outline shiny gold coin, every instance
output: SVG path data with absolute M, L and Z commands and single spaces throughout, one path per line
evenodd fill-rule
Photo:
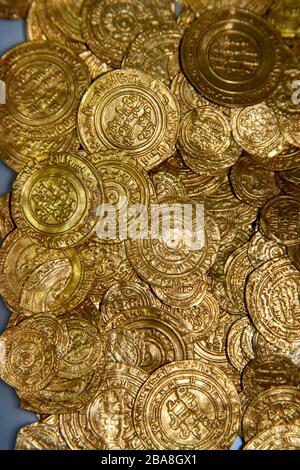
M 248 243 L 239 248 L 229 257 L 227 261 L 224 269 L 225 277 L 225 286 L 226 292 L 230 300 L 241 312 L 245 309 L 244 292 L 247 277 L 253 270 L 252 265 L 248 257 Z
M 258 103 L 271 94 L 276 87 L 280 77 L 282 64 L 282 43 L 279 33 L 264 19 L 245 10 L 234 7 L 205 12 L 186 32 L 181 47 L 181 59 L 183 70 L 189 80 L 196 89 L 211 101 L 228 106 L 246 106 Z M 245 57 L 249 58 L 246 62 Z
M 159 236 L 159 238 L 152 238 L 150 233 L 150 238 L 126 240 L 125 245 L 128 258 L 133 268 L 142 279 L 151 284 L 160 288 L 167 288 L 175 286 L 179 284 L 191 284 L 196 283 L 213 264 L 217 254 L 220 240 L 219 230 L 215 221 L 211 216 L 205 214 L 205 222 L 204 226 L 205 236 L 205 247 L 190 250 L 186 243 L 186 236 L 178 231 L 170 231 L 164 234 L 159 232 L 160 209 L 156 209 L 156 216 L 153 210 L 153 221 L 152 228 L 155 227 L 155 231 Z
M 134 282 L 128 282 L 116 283 L 109 289 L 105 293 L 101 302 L 101 313 L 105 322 L 109 322 L 115 315 L 121 311 L 125 311 L 142 307 L 158 307 L 158 301 L 153 294 L 147 284 L 142 283 L 142 281 Z
M 299 7 L 299 3 L 295 0 L 283 0 L 279 2 L 273 2 L 268 16 L 269 21 L 279 30 L 282 36 L 286 38 L 292 38 L 296 36 L 300 36 L 299 18 L 300 12 Z
M 255 358 L 255 356 L 253 348 L 253 337 L 257 330 L 255 328 L 252 324 L 253 323 L 249 323 L 244 330 L 241 336 L 241 347 L 244 357 L 248 360 L 246 361 L 250 361 Z
M 5 138 L 0 140 L 0 155 L 4 162 L 16 172 L 21 172 L 25 166 L 39 156 L 49 154 L 60 152 L 76 152 L 80 145 L 76 131 L 74 130 L 57 139 L 49 140 L 38 140 L 28 139 L 24 137 L 18 136 L 12 132 L 8 131 L 5 132 Z
M 281 153 L 284 149 L 285 145 L 283 137 L 280 130 L 279 119 L 273 109 L 265 103 L 263 102 L 255 105 L 236 109 L 231 113 L 231 126 L 234 138 L 241 147 L 250 154 L 271 158 Z
M 182 0 L 179 2 L 185 5 L 189 5 L 190 7 L 198 16 L 207 10 L 214 10 L 219 8 L 230 7 L 236 7 L 245 9 L 250 11 L 259 15 L 263 15 L 271 4 L 272 0 L 216 0 Z
M 34 41 L 37 40 L 47 40 L 47 39 L 39 23 L 37 11 L 37 1 L 33 0 L 30 5 L 30 6 L 27 17 L 26 26 L 26 31 L 28 40 Z
M 23 451 L 26 450 L 69 450 L 63 438 L 60 433 L 58 425 L 58 418 L 55 416 L 50 416 L 40 422 L 27 425 L 21 428 L 18 433 L 15 445 L 15 450 Z
M 108 72 L 108 71 L 112 70 L 110 66 L 103 62 L 89 50 L 87 50 L 80 53 L 80 57 L 86 64 L 89 70 L 90 75 L 92 79 L 93 80 L 97 78 L 104 73 Z
M 192 307 L 198 305 L 203 299 L 206 293 L 207 289 L 207 280 L 206 275 L 203 274 L 198 280 L 195 284 L 179 284 L 169 288 L 160 288 L 157 286 L 152 286 L 152 288 L 157 297 L 165 304 L 175 308 L 183 309 Z
M 164 8 L 160 1 L 152 0 L 143 1 L 137 0 L 90 0 L 84 3 L 83 14 L 83 32 L 85 40 L 90 50 L 101 60 L 114 67 L 120 67 L 122 60 L 127 48 L 137 35 L 146 30 L 157 26 L 165 21 L 173 19 L 173 15 L 170 9 Z
M 125 152 L 147 169 L 150 169 L 169 157 L 174 151 L 178 132 L 179 120 L 179 107 L 176 99 L 167 87 L 153 78 L 139 71 L 127 69 L 110 72 L 98 78 L 87 91 L 82 100 L 79 111 L 78 120 L 78 126 L 80 138 L 83 145 L 88 152 L 93 153 L 103 150 L 113 149 Z
M 276 196 L 281 192 L 277 184 L 274 172 L 265 169 L 255 164 L 251 159 L 246 156 L 242 155 L 232 167 L 230 173 L 230 181 L 232 185 L 234 193 L 236 194 L 239 199 L 248 204 L 258 207 L 262 206 L 271 198 Z
M 1 359 L 0 366 L 0 377 L 11 386 L 19 390 L 23 390 L 32 392 L 37 391 L 44 387 L 50 382 L 55 370 L 56 365 L 55 346 L 44 334 L 35 330 L 27 331 L 15 327 L 5 331 L 0 338 Z
M 248 156 L 259 165 L 269 170 L 278 171 L 283 171 L 292 169 L 296 168 L 300 166 L 300 150 L 296 147 L 291 145 L 287 145 L 282 152 L 278 155 L 276 155 L 272 158 L 259 156 L 254 154 Z
M 136 69 L 140 70 L 162 81 L 165 85 L 169 86 L 170 82 L 169 71 L 169 59 L 171 56 L 176 54 L 177 58 L 177 69 L 180 70 L 179 65 L 178 50 L 182 35 L 178 28 L 169 26 L 151 30 L 148 29 L 137 36 L 129 46 L 124 57 L 122 67 Z
M 250 321 L 248 317 L 242 317 L 242 318 L 233 323 L 228 332 L 226 344 L 226 350 L 229 361 L 235 368 L 241 372 L 248 362 L 246 357 L 244 356 L 243 351 L 241 345 L 241 341 L 242 335 L 246 327 L 249 325 Z
M 159 171 L 151 175 L 151 179 L 154 185 L 157 199 L 158 202 L 163 202 L 164 199 L 172 197 L 172 198 L 179 197 L 186 197 L 187 195 L 186 189 L 181 179 L 171 173 L 167 173 L 163 171 Z
M 280 81 L 275 91 L 270 99 L 270 104 L 276 112 L 284 115 L 289 116 L 293 115 L 295 118 L 299 113 L 298 92 L 297 84 L 300 79 L 300 67 L 291 68 L 290 64 L 287 69 L 284 70 Z
M 294 343 L 289 344 L 282 347 L 278 347 L 277 343 L 272 343 L 268 341 L 262 336 L 260 332 L 256 330 L 253 336 L 252 343 L 255 356 L 261 356 L 269 354 L 274 354 L 286 357 L 291 360 L 294 364 L 299 365 L 300 363 L 300 359 L 298 343 L 297 341 Z
M 45 140 L 54 139 L 66 134 L 75 128 L 77 112 L 81 96 L 90 82 L 89 72 L 84 62 L 68 49 L 57 43 L 46 41 L 33 41 L 20 45 L 3 55 L 0 62 L 0 78 L 5 81 L 7 101 L 5 105 L 0 107 L 0 124 L 5 128 L 19 137 L 35 140 Z
M 96 229 L 98 221 L 97 212 L 99 205 L 103 203 L 103 192 L 101 179 L 95 168 L 76 154 L 57 153 L 50 156 L 39 157 L 25 167 L 16 180 L 13 187 L 12 210 L 13 216 L 17 226 L 23 233 L 34 241 L 47 247 L 62 248 L 78 245 L 91 236 Z
M 300 369 L 295 366 L 291 360 L 283 356 L 272 354 L 264 355 L 251 360 L 245 367 L 242 374 L 242 379 L 243 389 L 247 395 L 252 398 L 259 394 L 259 393 L 272 387 L 284 386 L 287 385 L 296 387 L 300 387 Z
M 107 363 L 115 363 L 124 364 L 131 367 L 137 367 L 141 368 L 147 359 L 148 352 L 146 344 L 136 331 L 115 328 L 107 332 L 106 339 L 106 344 L 105 357 Z
M 11 0 L 0 0 L 0 18 L 13 19 L 25 18 L 30 4 L 31 0 L 18 0 L 12 3 Z
M 7 236 L 14 230 L 15 226 L 14 222 L 11 215 L 10 208 L 11 195 L 10 193 L 6 193 L 0 197 L 0 238 L 3 239 Z
M 266 237 L 275 241 L 280 244 L 290 246 L 296 245 L 300 243 L 300 198 L 298 199 L 288 196 L 279 196 L 269 200 L 263 207 L 260 217 L 260 230 Z
M 234 385 L 227 377 L 225 373 L 215 366 L 203 364 L 198 361 L 180 361 L 164 366 L 152 374 L 139 391 L 134 405 L 133 416 L 135 428 L 146 449 L 178 449 L 182 450 L 201 449 L 228 449 L 237 435 L 239 422 L 240 404 L 237 392 Z
M 300 426 L 294 425 L 289 425 L 285 424 L 283 425 L 274 426 L 258 434 L 249 441 L 243 448 L 243 450 L 281 450 L 300 450 Z
M 288 348 L 299 341 L 300 319 L 299 320 L 300 308 L 299 304 L 300 272 L 293 266 L 288 257 L 284 257 L 276 258 L 266 262 L 251 273 L 248 278 L 245 292 L 247 309 L 255 326 L 258 330 L 269 342 L 282 349 Z
M 145 356 L 145 361 L 140 367 L 144 370 L 149 373 L 168 363 L 193 358 L 193 347 L 191 341 L 191 337 L 188 332 L 185 322 L 178 317 L 165 310 L 162 310 L 152 307 L 141 308 L 117 312 L 107 325 L 107 330 L 118 328 L 127 329 L 136 333 L 141 337 L 145 344 L 147 353 Z
M 171 85 L 171 89 L 177 98 L 179 102 L 182 115 L 192 110 L 200 107 L 207 106 L 211 104 L 204 96 L 198 93 L 188 81 L 183 73 L 179 72 L 173 79 Z
M 248 257 L 253 267 L 257 268 L 267 261 L 282 256 L 286 255 L 286 250 L 284 246 L 280 245 L 274 241 L 270 240 L 266 238 L 257 230 L 251 239 L 248 248 Z
M 274 387 L 261 392 L 251 401 L 243 417 L 243 434 L 246 441 L 250 440 L 252 438 L 257 434 L 273 426 L 295 424 L 300 425 L 300 392 L 295 387 L 287 386 L 280 387 Z

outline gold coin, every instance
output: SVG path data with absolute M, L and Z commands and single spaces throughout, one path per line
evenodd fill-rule
M 243 354 L 247 360 L 248 361 L 252 360 L 255 356 L 253 348 L 253 337 L 257 330 L 255 328 L 252 324 L 253 323 L 249 323 L 244 330 L 241 337 L 241 347 Z
M 43 33 L 48 40 L 54 41 L 63 45 L 74 51 L 76 54 L 86 50 L 82 33 L 81 22 L 81 11 L 83 3 L 83 0 L 38 0 L 36 6 L 36 14 L 38 23 Z
M 83 145 L 88 152 L 93 153 L 103 150 L 114 149 L 120 151 L 124 151 L 148 170 L 160 163 L 174 152 L 178 132 L 179 120 L 179 106 L 176 99 L 168 88 L 162 83 L 140 71 L 125 69 L 109 72 L 97 79 L 88 90 L 84 96 L 81 103 L 78 116 L 78 126 L 80 138 Z
M 291 347 L 299 341 L 300 327 L 299 315 L 300 311 L 299 302 L 300 273 L 293 265 L 286 256 L 268 261 L 253 271 L 248 277 L 245 294 L 246 299 L 247 309 L 256 328 L 269 342 L 282 349 Z
M 280 245 L 274 241 L 270 240 L 266 238 L 257 230 L 251 239 L 248 248 L 248 256 L 251 263 L 254 268 L 257 268 L 267 261 L 282 256 L 286 255 L 286 251 L 285 247 Z
M 230 300 L 242 313 L 245 308 L 244 291 L 247 277 L 253 270 L 253 268 L 248 257 L 248 244 L 245 244 L 232 253 L 228 259 L 225 266 L 224 270 L 225 278 L 225 286 L 226 292 Z
M 241 372 L 248 362 L 246 357 L 244 356 L 243 351 L 241 345 L 241 341 L 242 335 L 246 327 L 249 325 L 250 321 L 248 317 L 242 317 L 242 318 L 233 323 L 228 332 L 226 344 L 226 351 L 229 361 L 235 368 Z
M 50 156 L 39 157 L 25 167 L 16 180 L 13 187 L 12 208 L 13 217 L 18 228 L 27 236 L 35 242 L 50 248 L 64 248 L 79 245 L 96 231 L 98 221 L 97 212 L 99 205 L 103 203 L 103 197 L 102 180 L 95 168 L 76 154 L 57 153 Z
M 230 174 L 230 181 L 234 192 L 239 199 L 246 203 L 257 207 L 261 207 L 271 198 L 276 196 L 281 192 L 277 184 L 274 172 L 265 169 L 254 163 L 251 159 L 246 156 L 242 155 L 236 162 L 231 169 Z
M 171 85 L 171 89 L 174 94 L 178 100 L 180 107 L 182 116 L 186 113 L 194 109 L 205 106 L 212 105 L 204 96 L 198 93 L 188 81 L 183 73 L 179 72 L 173 79 Z
M 206 294 L 207 288 L 207 279 L 204 273 L 195 284 L 179 284 L 172 287 L 166 288 L 161 288 L 157 286 L 151 286 L 156 296 L 165 304 L 175 308 L 183 309 L 192 307 L 199 304 L 203 299 Z
M 292 386 L 300 386 L 300 371 L 289 358 L 275 354 L 267 354 L 251 360 L 245 367 L 242 374 L 242 381 L 243 389 L 249 397 L 253 398 L 263 391 L 273 387 L 283 386 L 287 385 Z
M 154 185 L 157 199 L 158 202 L 163 202 L 164 199 L 172 197 L 172 198 L 179 197 L 187 197 L 186 189 L 181 179 L 171 173 L 167 173 L 164 171 L 159 171 L 151 175 L 151 179 Z
M 263 15 L 271 4 L 273 0 L 215 0 L 211 1 L 207 0 L 180 0 L 184 5 L 189 5 L 192 9 L 198 16 L 208 9 L 213 10 L 226 7 L 236 7 L 248 10 L 259 15 Z
M 283 386 L 281 387 L 274 387 L 261 392 L 252 400 L 247 408 L 243 418 L 243 434 L 246 441 L 250 440 L 252 438 L 257 434 L 269 428 L 283 424 L 287 425 L 292 424 L 300 425 L 300 392 L 295 387 L 287 386 Z
M 106 339 L 106 346 L 105 355 L 107 363 L 117 363 L 124 364 L 131 367 L 137 367 L 141 368 L 147 359 L 148 352 L 146 344 L 136 331 L 115 328 L 107 332 Z
M 10 193 L 6 193 L 0 197 L 0 239 L 4 239 L 14 230 L 15 226 L 14 222 L 11 215 L 10 208 L 11 195 Z
M 265 355 L 270 354 L 275 354 L 283 356 L 289 358 L 292 362 L 296 364 L 296 365 L 300 363 L 299 350 L 297 340 L 293 345 L 293 343 L 283 347 L 278 347 L 277 344 L 269 342 L 262 336 L 260 332 L 256 330 L 253 336 L 252 345 L 253 343 L 253 350 L 256 357 Z
M 290 246 L 296 245 L 300 243 L 300 198 L 298 199 L 288 196 L 277 196 L 266 203 L 263 208 L 260 217 L 260 230 L 262 234 L 280 244 Z
M 15 327 L 5 331 L 0 338 L 0 348 L 2 352 L 0 366 L 0 377 L 11 386 L 19 390 L 25 390 L 27 393 L 37 391 L 44 387 L 50 382 L 55 370 L 56 365 L 55 346 L 44 334 L 35 330 L 29 331 Z
M 187 326 L 193 341 L 198 341 L 211 335 L 217 329 L 219 321 L 220 311 L 218 302 L 214 296 L 207 291 L 199 305 L 188 308 L 172 308 L 164 306 L 161 309 L 166 309 L 176 316 L 183 320 Z
M 286 38 L 292 38 L 300 35 L 299 18 L 300 12 L 299 8 L 299 4 L 297 0 L 283 0 L 279 2 L 272 2 L 270 10 L 268 17 L 269 21 L 279 30 L 282 36 Z
M 16 0 L 16 1 L 12 3 L 11 0 L 0 0 L 0 18 L 13 19 L 25 18 L 30 4 L 31 0 Z
M 3 161 L 16 172 L 21 172 L 28 163 L 39 156 L 60 152 L 76 152 L 80 145 L 76 131 L 74 130 L 63 136 L 52 140 L 38 140 L 28 139 L 22 136 L 18 136 L 12 132 L 4 130 L 5 139 L 1 139 L 0 144 L 0 155 Z
M 60 433 L 58 425 L 58 418 L 55 416 L 50 416 L 40 422 L 27 425 L 21 428 L 18 433 L 15 445 L 15 450 L 23 450 L 69 450 L 63 438 Z
M 164 8 L 160 1 L 152 0 L 90 0 L 84 3 L 83 14 L 83 32 L 85 40 L 90 50 L 101 60 L 114 67 L 120 67 L 127 48 L 137 35 L 146 30 L 157 26 L 165 21 L 173 19 L 171 9 Z
M 243 448 L 243 450 L 281 450 L 300 450 L 300 426 L 294 425 L 289 425 L 285 424 L 283 425 L 274 426 L 258 434 L 249 441 Z
M 165 364 L 176 361 L 193 358 L 193 347 L 191 341 L 191 337 L 187 331 L 186 325 L 184 321 L 169 312 L 151 307 L 128 310 L 118 313 L 107 323 L 107 331 L 117 328 L 127 329 L 136 333 L 141 337 L 145 344 L 147 353 L 145 357 L 145 361 L 141 366 L 142 369 L 149 373 Z
M 27 17 L 26 26 L 26 31 L 28 40 L 32 41 L 39 40 L 47 40 L 47 39 L 39 23 L 37 11 L 37 2 L 38 1 L 35 0 L 31 1 L 30 6 Z
M 286 194 L 291 196 L 300 197 L 300 169 L 296 167 L 296 169 L 279 172 L 276 175 L 277 182 L 282 191 Z
M 182 35 L 177 27 L 166 26 L 159 29 L 148 30 L 136 36 L 129 46 L 124 57 L 122 65 L 123 68 L 130 68 L 140 70 L 162 81 L 165 85 L 169 86 L 170 80 L 168 68 L 169 66 L 169 59 L 171 56 L 176 54 L 178 66 L 177 67 L 179 70 L 179 65 L 178 50 Z
M 264 19 L 247 11 L 232 7 L 206 12 L 192 24 L 185 34 L 181 47 L 181 61 L 184 73 L 195 88 L 206 97 L 212 101 L 229 107 L 253 105 L 262 101 L 274 91 L 280 78 L 282 63 L 282 43 L 279 33 Z M 245 57 L 249 58 L 246 62 Z
M 3 55 L 0 62 L 0 77 L 6 84 L 7 104 L 0 107 L 0 124 L 17 136 L 35 140 L 44 140 L 55 139 L 70 132 L 76 126 L 76 117 L 81 96 L 90 82 L 89 72 L 84 62 L 68 49 L 57 43 L 46 41 L 33 41 L 20 45 Z
M 211 266 L 214 262 L 217 254 L 220 240 L 219 230 L 215 221 L 211 216 L 205 214 L 205 222 L 204 226 L 205 236 L 205 247 L 192 250 L 185 246 L 185 236 L 181 233 L 173 233 L 171 231 L 166 234 L 159 233 L 159 216 L 155 218 L 155 211 L 153 211 L 153 224 L 156 228 L 156 232 L 160 235 L 158 239 L 151 238 L 151 233 L 148 239 L 134 239 L 125 241 L 126 252 L 129 260 L 133 268 L 142 279 L 151 284 L 160 288 L 167 288 L 175 286 L 179 284 L 191 284 L 196 283 Z M 156 211 L 158 215 L 159 209 Z
M 275 91 L 271 97 L 269 105 L 273 107 L 276 112 L 285 115 L 289 116 L 293 115 L 295 118 L 299 113 L 299 105 L 298 100 L 293 99 L 294 95 L 297 99 L 297 88 L 296 86 L 300 79 L 300 67 L 291 68 L 291 64 L 283 71 L 281 79 Z
M 250 154 L 254 154 L 258 156 L 272 158 L 275 156 L 280 154 L 285 148 L 285 143 L 280 130 L 279 119 L 273 109 L 265 103 L 261 103 L 243 108 L 238 108 L 232 111 L 231 116 L 231 126 L 234 138 L 241 147 Z
M 276 155 L 272 158 L 268 157 L 262 157 L 262 155 L 249 154 L 250 158 L 259 165 L 269 170 L 278 171 L 283 171 L 299 167 L 300 163 L 300 151 L 297 147 L 290 145 L 286 145 L 283 151 L 278 155 Z
M 134 405 L 133 416 L 135 428 L 146 449 L 177 449 L 184 450 L 201 449 L 228 449 L 237 435 L 240 411 L 240 401 L 234 385 L 227 377 L 225 373 L 215 366 L 204 364 L 198 361 L 179 361 L 162 367 L 151 375 L 139 391 Z
M 116 283 L 109 289 L 105 293 L 101 302 L 101 313 L 105 322 L 109 322 L 116 314 L 122 311 L 126 311 L 132 309 L 136 309 L 142 307 L 158 307 L 158 301 L 153 294 L 147 284 L 142 283 L 142 281 L 135 282 L 127 281 L 128 282 Z

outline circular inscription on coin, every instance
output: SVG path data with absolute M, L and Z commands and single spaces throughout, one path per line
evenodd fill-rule
M 246 444 L 243 448 L 243 450 L 276 450 L 280 451 L 285 450 L 300 450 L 300 426 L 294 425 L 289 425 L 285 424 L 283 425 L 275 426 L 270 428 L 258 434 Z
M 260 102 L 275 89 L 280 78 L 282 62 L 282 44 L 280 36 L 274 28 L 262 18 L 247 11 L 236 8 L 225 8 L 206 12 L 192 24 L 185 34 L 181 47 L 181 60 L 184 72 L 190 81 L 197 90 L 212 101 L 228 106 L 248 105 Z
M 234 385 L 224 372 L 215 366 L 204 364 L 198 361 L 182 361 L 169 364 L 154 372 L 141 388 L 137 396 L 134 407 L 134 422 L 135 428 L 146 449 L 178 449 L 182 450 L 199 449 L 228 449 L 236 436 L 238 430 L 240 409 L 240 404 L 237 392 Z
M 103 201 L 102 181 L 96 170 L 86 162 L 76 155 L 59 153 L 50 157 L 39 157 L 28 165 L 19 175 L 15 183 L 12 201 L 12 210 L 14 219 L 18 228 L 35 242 L 48 247 L 61 248 L 78 245 L 86 238 L 92 235 L 96 228 L 98 220 L 97 213 L 97 208 Z
M 35 140 L 48 140 L 66 134 L 75 127 L 77 111 L 82 94 L 90 83 L 90 78 L 88 70 L 84 62 L 76 56 L 68 49 L 54 42 L 35 42 L 29 42 L 15 48 L 5 54 L 0 61 L 0 77 L 6 82 L 7 105 L 0 107 L 0 124 L 17 135 L 23 137 Z
M 80 138 L 84 147 L 91 153 L 109 149 L 123 150 L 133 158 L 138 159 L 139 163 L 148 170 L 170 156 L 174 152 L 175 144 L 177 138 L 179 122 L 179 106 L 176 99 L 166 86 L 142 72 L 129 69 L 123 69 L 110 72 L 98 78 L 84 96 L 79 109 L 78 123 Z
M 295 198 L 288 196 L 279 196 L 268 201 L 262 209 L 260 221 L 260 228 L 262 233 L 267 237 L 283 245 L 291 246 L 300 244 L 300 198 Z

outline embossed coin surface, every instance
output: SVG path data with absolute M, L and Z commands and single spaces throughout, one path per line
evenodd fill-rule
M 5 81 L 7 98 L 6 105 L 0 107 L 0 124 L 16 135 L 35 140 L 47 140 L 64 135 L 75 128 L 77 112 L 81 97 L 90 82 L 89 72 L 84 62 L 68 49 L 58 43 L 52 42 L 33 41 L 18 46 L 5 54 L 0 60 L 0 79 Z
M 59 153 L 51 156 L 37 158 L 22 171 L 15 182 L 12 203 L 12 212 L 18 228 L 35 242 L 48 247 L 61 248 L 73 246 L 80 244 L 95 231 L 98 220 L 97 213 L 97 208 L 103 201 L 102 181 L 96 169 L 76 155 Z
M 280 77 L 282 61 L 282 44 L 280 36 L 276 30 L 262 18 L 247 11 L 232 7 L 205 12 L 201 17 L 192 24 L 185 34 L 181 47 L 181 61 L 184 72 L 190 81 L 197 90 L 212 101 L 228 106 L 243 106 L 260 102 L 275 89 Z
M 246 444 L 243 448 L 243 450 L 296 450 L 300 451 L 300 426 L 296 425 L 287 425 L 285 424 L 283 425 L 274 426 L 258 434 Z
M 295 198 L 288 196 L 279 196 L 269 200 L 264 206 L 261 213 L 260 224 L 260 231 L 267 237 L 278 242 L 280 244 L 291 246 L 300 244 L 300 198 Z
M 135 428 L 146 449 L 178 449 L 183 450 L 196 449 L 228 449 L 237 434 L 240 409 L 240 404 L 237 392 L 234 385 L 224 372 L 215 366 L 203 364 L 198 361 L 180 361 L 164 366 L 152 374 L 139 391 L 134 406 L 134 422 Z
M 124 151 L 148 170 L 170 156 L 174 151 L 178 132 L 179 120 L 179 106 L 175 97 L 164 84 L 140 71 L 129 69 L 123 69 L 110 72 L 98 78 L 87 91 L 82 100 L 79 111 L 78 120 L 79 135 L 82 143 L 86 150 L 92 153 L 108 149 L 112 149 Z

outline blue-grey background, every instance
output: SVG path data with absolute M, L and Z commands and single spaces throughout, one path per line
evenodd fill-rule
M 15 437 L 18 430 L 23 426 L 37 420 L 34 414 L 24 411 L 19 408 L 19 402 L 14 390 L 6 384 L 0 378 L 0 450 L 8 450 L 14 448 Z M 0 20 L 0 56 L 9 49 L 26 40 L 25 23 L 23 20 L 13 21 Z M 16 174 L 0 160 L 0 195 L 10 191 Z M 10 314 L 0 296 L 0 333 L 2 333 L 6 327 L 8 319 Z M 238 438 L 231 449 L 238 450 L 241 446 L 241 440 Z

